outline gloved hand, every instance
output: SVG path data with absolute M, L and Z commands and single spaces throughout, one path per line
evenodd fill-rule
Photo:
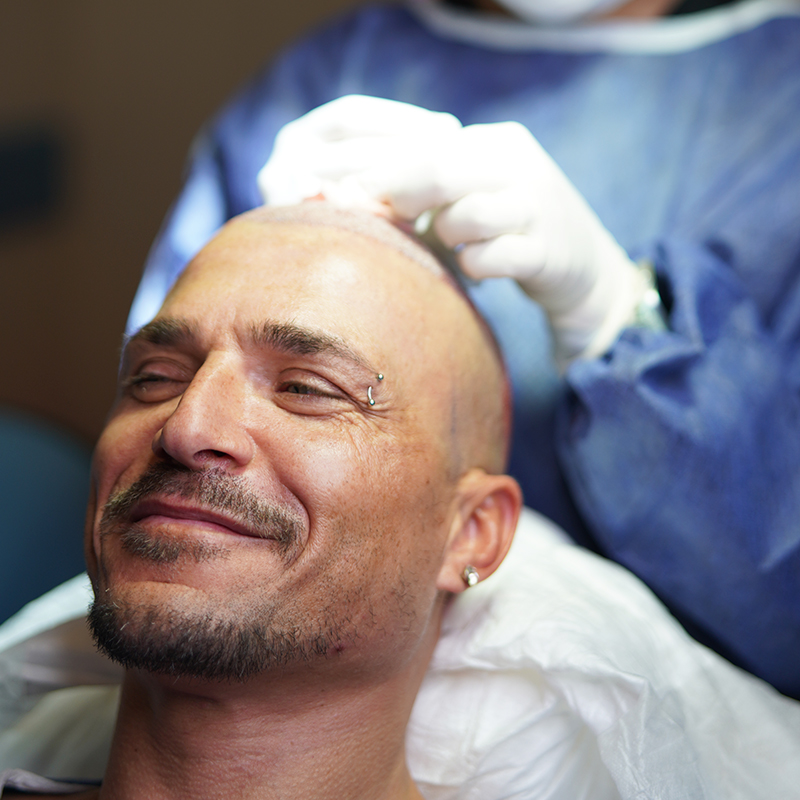
M 351 96 L 325 105 L 285 127 L 277 138 L 274 153 L 258 179 L 267 202 L 296 202 L 319 193 L 338 205 L 363 207 L 413 222 L 426 212 L 433 212 L 433 231 L 445 246 L 453 248 L 463 273 L 476 279 L 510 276 L 546 311 L 554 334 L 557 361 L 564 365 L 574 358 L 598 356 L 611 345 L 621 329 L 633 321 L 636 308 L 647 290 L 647 281 L 571 183 L 523 125 L 509 122 L 462 127 L 454 117 L 387 100 Z
M 434 112 L 405 103 L 360 95 L 348 95 L 324 104 L 283 127 L 277 134 L 270 159 L 258 174 L 257 182 L 265 203 L 271 205 L 291 205 L 319 195 L 340 206 L 369 208 L 379 213 L 391 214 L 391 210 L 366 192 L 353 178 L 391 160 L 399 147 L 409 154 L 431 142 L 446 137 L 461 128 L 461 122 L 451 114 Z

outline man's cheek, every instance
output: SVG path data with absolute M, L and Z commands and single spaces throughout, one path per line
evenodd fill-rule
M 292 491 L 312 505 L 319 502 L 338 503 L 351 492 L 363 491 L 366 480 L 371 473 L 375 477 L 376 461 L 363 445 L 340 432 L 329 435 L 317 433 L 311 441 L 298 438 L 278 452 L 273 448 L 271 452 L 273 462 L 272 466 Z
M 85 540 L 85 555 L 89 572 L 97 567 L 97 559 L 100 553 L 100 542 L 99 525 L 105 504 L 114 493 L 133 483 L 151 461 L 153 456 L 150 441 L 145 431 L 135 429 L 121 419 L 112 417 L 97 443 L 93 459 L 90 498 L 87 510 Z
M 130 476 L 138 473 L 153 460 L 152 442 L 158 428 L 151 424 L 146 424 L 146 419 L 138 420 L 127 415 L 119 415 L 110 419 L 97 444 L 93 461 L 93 476 L 97 490 L 100 507 L 107 501 L 110 494 L 134 480 Z
M 356 507 L 365 507 L 372 503 L 385 504 L 384 493 L 376 490 L 380 488 L 387 492 L 403 471 L 400 466 L 404 460 L 401 454 L 392 447 L 391 443 L 379 446 L 373 443 L 355 442 L 333 438 L 321 438 L 311 446 L 299 450 L 295 448 L 284 464 L 289 467 L 280 475 L 301 496 L 308 496 L 310 503 L 322 502 L 331 507 L 331 511 L 338 514 L 355 502 Z

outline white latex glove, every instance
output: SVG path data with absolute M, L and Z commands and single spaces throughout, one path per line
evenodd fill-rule
M 477 279 L 505 276 L 515 278 L 526 293 L 543 306 L 553 330 L 557 361 L 563 366 L 576 357 L 591 357 L 603 353 L 632 318 L 647 289 L 647 281 L 572 184 L 524 126 L 511 122 L 461 127 L 455 118 L 391 101 L 351 97 L 329 103 L 285 127 L 279 135 L 273 155 L 259 177 L 268 202 L 296 202 L 319 193 L 338 205 L 366 207 L 413 222 L 426 212 L 434 212 L 433 230 L 444 245 L 455 250 L 463 273 Z
M 445 138 L 462 127 L 460 121 L 450 114 L 435 112 L 405 103 L 360 95 L 348 95 L 324 104 L 283 127 L 277 135 L 270 159 L 258 174 L 257 183 L 265 203 L 271 205 L 291 205 L 319 195 L 342 207 L 366 207 L 382 213 L 391 213 L 388 209 L 363 189 L 353 178 L 392 159 L 399 146 L 405 153 L 424 147 L 424 143 Z

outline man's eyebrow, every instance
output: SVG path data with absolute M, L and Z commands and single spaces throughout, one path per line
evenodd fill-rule
M 124 344 L 125 350 L 131 343 L 144 342 L 155 345 L 170 346 L 179 345 L 196 341 L 197 337 L 196 326 L 180 319 L 165 318 L 155 320 L 142 327 L 138 332 L 127 338 Z
M 322 332 L 301 327 L 293 323 L 267 321 L 259 325 L 252 325 L 251 332 L 254 343 L 287 353 L 303 355 L 329 354 L 352 362 L 365 369 L 375 371 L 365 358 L 340 339 Z

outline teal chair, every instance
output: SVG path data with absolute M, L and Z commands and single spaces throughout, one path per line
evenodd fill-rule
M 84 516 L 89 484 L 90 448 L 81 440 L 50 422 L 12 408 L 0 407 L 0 623 L 24 605 L 60 583 L 83 571 L 82 538 Z

